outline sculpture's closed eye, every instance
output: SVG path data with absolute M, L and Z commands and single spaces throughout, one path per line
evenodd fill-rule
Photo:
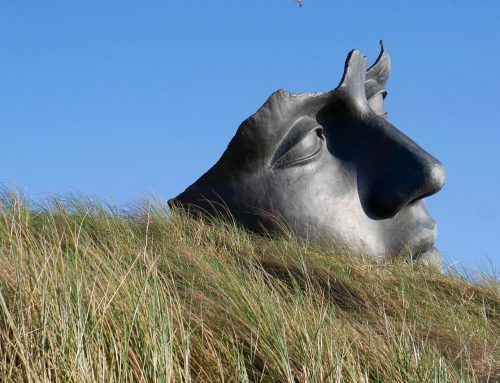
M 279 155 L 273 164 L 273 168 L 289 167 L 293 166 L 302 165 L 315 159 L 323 147 L 325 140 L 322 126 L 316 125 L 304 135 L 295 137 L 285 142 L 283 147 L 278 151 Z

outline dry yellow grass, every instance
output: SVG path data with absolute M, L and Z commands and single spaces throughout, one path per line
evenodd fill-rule
M 457 273 L 444 273 L 400 261 L 382 264 L 375 264 L 346 250 L 338 251 L 315 247 L 289 235 L 278 238 L 254 236 L 227 222 L 205 223 L 174 211 L 169 219 L 165 206 L 156 202 L 125 212 L 80 199 L 56 200 L 46 207 L 30 206 L 27 202 L 6 193 L 0 205 L 0 381 L 13 382 L 348 382 L 500 382 L 500 296 L 498 279 L 491 277 L 471 281 Z

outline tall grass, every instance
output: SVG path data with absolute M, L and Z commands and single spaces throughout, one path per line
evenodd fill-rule
M 14 195 L 4 194 L 0 206 L 0 381 L 7 382 L 434 382 L 500 382 L 500 291 L 498 279 L 492 277 L 472 282 L 458 274 L 445 273 L 401 261 L 377 264 L 345 251 L 317 248 L 290 235 L 264 238 L 249 234 L 230 222 L 202 222 L 175 211 L 170 214 L 162 203 L 147 203 L 128 211 L 122 211 L 79 198 L 56 199 L 42 207 L 33 205 Z

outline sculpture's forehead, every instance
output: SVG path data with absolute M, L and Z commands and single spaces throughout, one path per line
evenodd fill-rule
M 259 110 L 253 115 L 243 122 L 240 128 L 240 132 L 244 137 L 253 141 L 265 147 L 273 145 L 281 141 L 295 121 L 301 117 L 306 116 L 314 117 L 319 110 L 326 105 L 332 96 L 332 92 L 324 93 L 315 93 L 293 94 L 283 90 L 275 91 Z
M 292 127 L 295 121 L 304 116 L 314 117 L 319 110 L 326 105 L 332 96 L 332 92 L 324 93 L 315 93 L 293 94 L 283 90 L 278 90 L 272 94 L 259 110 L 242 123 L 220 160 L 204 177 L 204 182 L 210 178 L 210 182 L 222 182 L 230 178 L 239 178 L 246 174 L 255 172 L 268 166 L 271 158 Z

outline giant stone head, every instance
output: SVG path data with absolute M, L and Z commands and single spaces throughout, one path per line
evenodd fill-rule
M 440 265 L 441 257 L 434 245 L 437 227 L 425 208 L 424 198 L 439 191 L 444 184 L 445 172 L 441 163 L 391 124 L 384 109 L 384 100 L 387 94 L 385 87 L 390 71 L 390 59 L 381 42 L 381 52 L 375 63 L 368 69 L 366 56 L 357 50 L 351 51 L 346 60 L 344 73 L 339 85 L 332 91 L 325 93 L 292 94 L 283 90 L 276 90 L 256 113 L 243 122 L 220 159 L 214 166 L 176 198 L 170 200 L 170 204 L 211 215 L 230 214 L 244 226 L 252 230 L 275 230 L 279 217 L 300 236 L 319 243 L 342 244 L 380 260 L 405 251 L 418 261 L 429 264 Z

